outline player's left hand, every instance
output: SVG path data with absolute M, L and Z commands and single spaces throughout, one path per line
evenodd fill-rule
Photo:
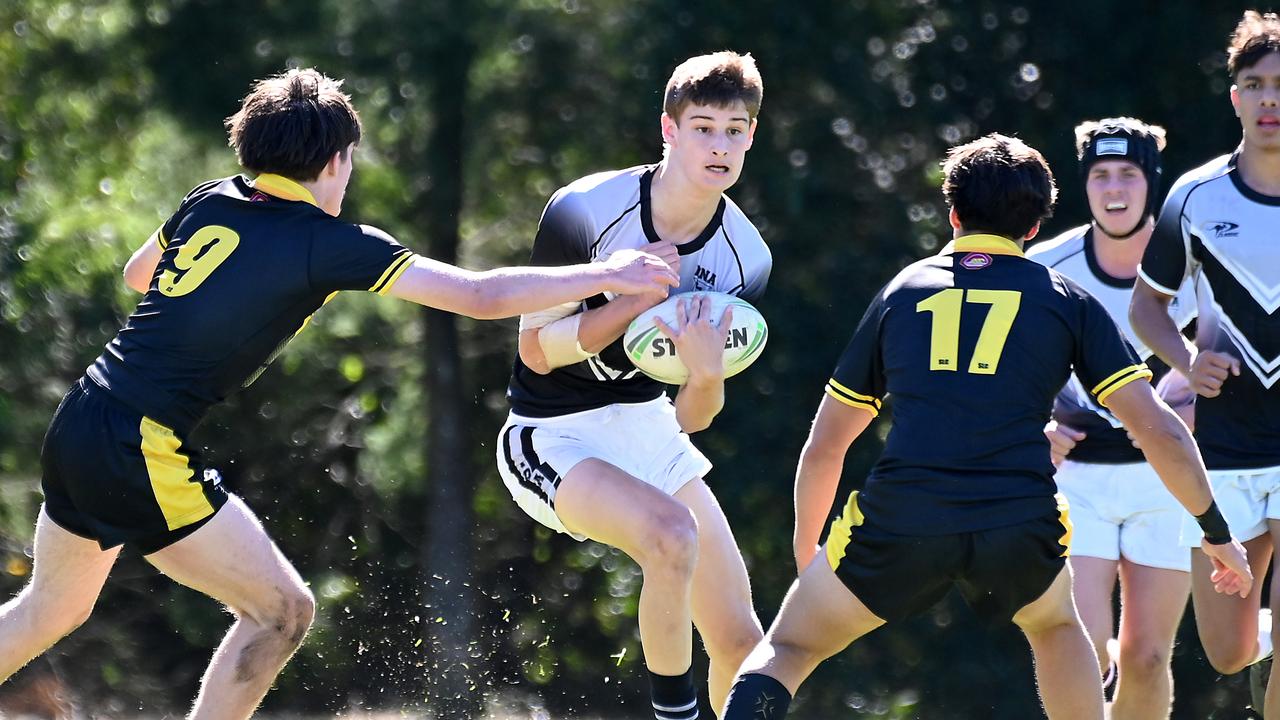
M 1229 543 L 1215 545 L 1202 540 L 1201 548 L 1213 563 L 1214 569 L 1210 578 L 1217 592 L 1225 594 L 1237 594 L 1242 598 L 1247 597 L 1253 585 L 1253 576 L 1248 563 L 1246 551 L 1239 541 L 1234 539 Z
M 723 356 L 729 330 L 732 323 L 732 307 L 726 307 L 717 325 L 713 323 L 710 314 L 711 299 L 703 294 L 695 294 L 690 298 L 681 298 L 677 305 L 677 328 L 673 329 L 659 318 L 655 318 L 655 325 L 675 344 L 677 355 L 689 371 L 689 382 L 700 381 L 722 381 L 724 377 Z

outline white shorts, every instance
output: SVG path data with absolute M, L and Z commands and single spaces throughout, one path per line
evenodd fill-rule
M 1187 572 L 1190 568 L 1190 552 L 1178 542 L 1183 516 L 1189 517 L 1165 487 L 1154 469 L 1146 463 L 1118 464 L 1092 464 L 1065 460 L 1055 475 L 1059 490 L 1067 497 L 1070 508 L 1070 519 L 1074 529 L 1070 544 L 1070 555 L 1115 560 L 1123 557 L 1139 565 Z
M 713 466 L 680 428 L 671 401 L 664 396 L 645 403 L 612 405 L 597 409 L 552 418 L 527 418 L 511 413 L 497 438 L 497 464 L 504 483 L 519 506 L 530 516 L 545 526 L 581 541 L 585 536 L 567 530 L 555 513 L 555 494 L 561 480 L 574 466 L 589 458 L 602 459 L 671 496 L 690 481 L 706 474 Z
M 1234 537 L 1242 542 L 1261 536 L 1269 530 L 1267 520 L 1280 520 L 1280 468 L 1265 468 L 1256 470 L 1210 470 L 1208 474 L 1219 510 L 1225 518 Z M 1188 514 L 1182 525 L 1181 542 L 1185 547 L 1199 547 L 1203 534 L 1194 518 Z

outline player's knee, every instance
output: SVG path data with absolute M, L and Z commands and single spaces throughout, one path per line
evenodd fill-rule
M 316 608 L 314 597 L 306 587 L 288 585 L 281 587 L 273 587 L 270 591 L 274 598 L 265 606 L 254 608 L 237 609 L 237 614 L 260 627 L 278 640 L 280 645 L 289 647 L 290 651 L 300 645 L 314 619 Z
M 34 616 L 36 624 L 55 629 L 62 635 L 66 635 L 83 625 L 91 615 L 95 605 L 96 597 L 54 596 L 35 587 L 29 586 L 20 594 L 20 601 L 29 608 L 30 616 Z
M 284 636 L 285 641 L 294 648 L 301 645 L 306 633 L 313 623 L 316 611 L 316 602 L 312 593 L 306 587 L 296 587 L 286 594 L 284 612 L 279 627 Z
M 1215 671 L 1224 675 L 1230 675 L 1241 671 L 1247 667 L 1254 658 L 1255 651 L 1251 648 L 1228 647 L 1211 643 L 1203 643 L 1206 658 Z
M 638 560 L 648 573 L 655 570 L 691 578 L 696 564 L 698 545 L 698 532 L 696 520 L 688 508 L 674 501 L 670 507 L 654 513 Z
M 1130 679 L 1144 680 L 1157 677 L 1168 672 L 1170 657 L 1170 650 L 1157 644 L 1147 643 L 1130 643 L 1121 647 L 1119 662 L 1121 670 Z
M 763 631 L 752 613 L 749 617 L 718 633 L 703 633 L 708 655 L 714 661 L 737 667 L 759 643 L 763 636 Z

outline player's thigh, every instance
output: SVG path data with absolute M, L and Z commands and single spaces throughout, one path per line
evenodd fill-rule
M 1187 604 L 1191 580 L 1189 572 L 1146 566 L 1122 559 L 1120 570 L 1122 610 L 1119 639 L 1123 650 L 1129 649 L 1168 652 Z
M 1037 598 L 1017 611 L 1013 617 L 1013 622 L 1026 633 L 1032 633 L 1076 621 L 1077 615 L 1072 595 L 1072 579 L 1069 569 L 1064 567 L 1047 589 Z
M 750 636 L 752 646 L 763 632 L 752 606 L 750 585 L 746 566 L 724 513 L 712 492 L 700 477 L 685 484 L 674 497 L 692 511 L 698 526 L 698 554 L 692 589 L 692 614 L 694 622 L 708 643 L 738 643 Z
M 260 621 L 309 612 L 312 598 L 300 576 L 271 539 L 252 511 L 237 496 L 231 496 L 207 523 L 190 535 L 165 548 L 145 556 L 146 560 L 173 580 L 222 602 L 233 610 Z
M 696 522 L 687 506 L 649 484 L 598 458 L 589 458 L 578 463 L 563 476 L 555 494 L 555 513 L 569 531 L 621 549 L 638 560 L 668 533 L 682 533 L 692 530 L 696 542 Z
M 1214 569 L 1211 561 L 1201 550 L 1191 550 L 1191 591 L 1197 626 L 1203 644 L 1227 649 L 1252 647 L 1256 640 L 1258 611 L 1260 607 L 1260 592 L 1253 592 L 1246 598 L 1217 592 L 1211 579 Z M 1272 539 L 1269 533 L 1243 542 L 1255 580 L 1263 577 L 1273 555 Z
M 828 562 L 814 562 L 807 567 L 790 589 L 774 622 L 768 631 L 766 639 L 771 646 L 780 651 L 787 651 L 805 660 L 807 674 L 822 661 L 836 654 L 861 637 L 885 624 L 885 620 L 876 615 L 855 595 L 835 573 Z
M 97 542 L 77 535 L 61 527 L 51 520 L 42 506 L 37 522 L 34 543 L 31 591 L 37 594 L 43 610 L 55 609 L 59 612 L 72 612 L 85 615 L 92 607 L 120 551 L 119 546 L 103 550 Z
M 1092 639 L 1104 641 L 1111 636 L 1113 620 L 1113 596 L 1117 581 L 1119 561 L 1072 554 L 1067 561 L 1071 570 L 1073 594 L 1080 615 Z

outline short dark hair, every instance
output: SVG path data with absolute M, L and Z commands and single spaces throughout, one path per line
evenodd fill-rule
M 1280 52 L 1280 17 L 1275 13 L 1262 14 L 1254 10 L 1245 11 L 1230 39 L 1227 50 L 1227 70 L 1233 81 L 1240 72 L 1254 66 L 1267 54 Z
M 225 120 L 229 141 L 241 166 L 254 173 L 274 173 L 297 180 L 315 180 L 335 153 L 342 152 L 361 138 L 361 122 L 349 96 L 341 90 L 342 81 L 332 79 L 313 69 L 295 69 L 255 82 L 236 113 Z
M 994 133 L 950 149 L 945 159 L 943 193 L 948 203 L 956 212 L 963 230 L 971 232 L 985 232 L 1014 239 L 1025 237 L 1037 224 L 1050 216 L 1056 199 L 1057 190 L 1051 170 L 1041 153 L 1018 139 Z
M 743 101 L 750 118 L 754 119 L 759 114 L 763 93 L 763 82 L 753 57 L 749 54 L 739 54 L 729 50 L 693 57 L 680 64 L 672 73 L 664 93 L 664 112 L 678 123 L 684 109 L 693 104 L 724 108 Z

